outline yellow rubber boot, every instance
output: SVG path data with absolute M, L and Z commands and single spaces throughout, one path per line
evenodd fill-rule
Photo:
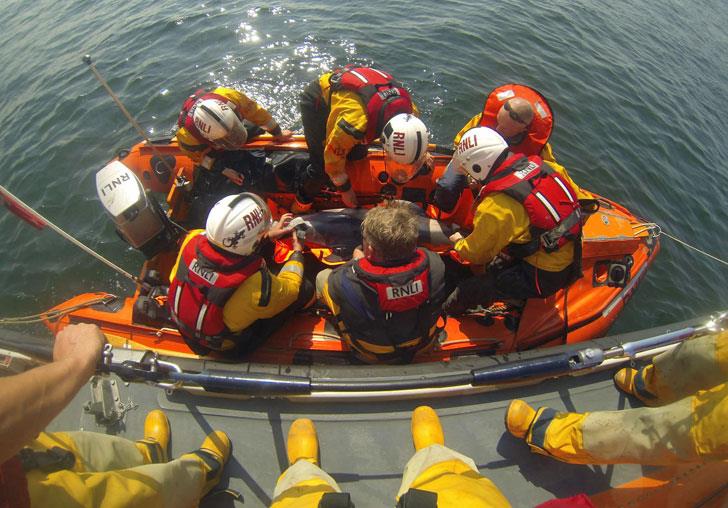
M 147 415 L 145 419 L 144 430 L 144 438 L 135 443 L 138 449 L 144 457 L 145 463 L 166 463 L 168 460 L 168 449 L 170 438 L 170 428 L 168 420 L 164 412 L 160 410 L 152 410 Z
M 524 401 L 519 399 L 514 399 L 508 406 L 505 417 L 505 423 L 507 430 L 515 437 L 525 439 L 537 415 L 537 411 Z
M 319 451 L 318 440 L 315 426 L 311 420 L 306 418 L 301 418 L 294 421 L 289 430 L 287 440 L 287 453 L 290 466 L 299 460 L 305 460 L 317 465 L 319 464 L 318 457 Z
M 411 426 L 411 431 L 415 450 L 418 451 L 422 449 L 435 444 L 444 445 L 444 433 L 437 413 L 430 406 L 420 406 L 415 409 L 412 415 Z
M 230 440 L 226 433 L 216 430 L 207 435 L 199 449 L 182 456 L 187 457 L 193 456 L 202 463 L 205 474 L 205 484 L 202 492 L 201 497 L 207 494 L 220 480 L 224 471 L 224 467 L 230 458 L 232 445 Z
M 621 369 L 615 373 L 613 380 L 618 389 L 637 398 L 645 404 L 650 406 L 659 405 L 656 396 L 649 391 L 645 385 L 646 377 L 654 368 L 651 364 L 641 369 L 625 368 Z

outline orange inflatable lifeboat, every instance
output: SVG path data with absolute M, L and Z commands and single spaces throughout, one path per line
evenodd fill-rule
M 519 313 L 494 307 L 462 317 L 446 319 L 444 335 L 435 347 L 416 356 L 414 362 L 446 361 L 459 356 L 497 354 L 555 345 L 580 342 L 605 335 L 644 276 L 659 249 L 659 241 L 650 227 L 622 206 L 605 198 L 598 198 L 599 208 L 586 218 L 583 229 L 583 275 L 569 287 L 548 298 L 529 300 Z M 166 356 L 196 358 L 170 322 L 155 321 L 154 316 L 142 308 L 153 300 L 162 305 L 164 297 L 138 287 L 133 295 L 90 293 L 79 295 L 52 309 L 62 314 L 61 323 L 89 322 L 98 324 L 114 347 L 151 350 Z M 169 208 L 165 214 L 173 223 L 185 224 L 195 166 L 173 139 L 149 144 L 144 142 L 121 152 L 116 160 L 135 174 L 145 189 L 165 196 Z M 348 361 L 347 347 L 321 308 L 303 312 L 287 323 L 246 360 L 272 364 L 344 363 Z M 425 217 L 431 192 L 450 159 L 446 149 L 431 146 L 435 169 L 425 170 L 405 185 L 395 185 L 388 176 L 382 150 L 370 148 L 366 158 L 349 163 L 348 173 L 361 204 L 373 205 L 385 198 L 409 200 L 423 210 L 423 218 L 439 224 L 436 217 Z M 169 235 L 156 243 L 142 268 L 140 277 L 166 281 L 179 249 L 179 235 Z M 244 149 L 259 150 L 272 157 L 277 153 L 306 153 L 306 143 L 301 135 L 280 144 L 264 138 L 245 145 Z M 275 188 L 265 194 L 275 216 L 287 211 L 294 197 L 290 184 L 275 174 Z M 324 190 L 314 202 L 314 209 L 321 210 L 343 207 L 336 194 Z M 320 261 L 335 263 L 325 245 L 311 249 Z M 446 220 L 456 223 L 465 219 L 470 208 L 465 204 Z M 278 246 L 277 261 L 285 259 L 286 245 Z M 437 250 L 445 250 L 442 245 L 427 245 Z

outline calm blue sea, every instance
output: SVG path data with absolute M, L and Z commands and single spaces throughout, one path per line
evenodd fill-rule
M 728 4 L 715 0 L 685 2 L 676 0 L 568 1 L 448 1 L 248 2 L 216 0 L 210 2 L 77 0 L 72 2 L 6 0 L 0 4 L 0 182 L 67 231 L 135 274 L 143 258 L 118 240 L 96 197 L 93 175 L 120 149 L 137 142 L 137 136 L 83 63 L 80 56 L 90 52 L 100 72 L 150 135 L 170 132 L 183 99 L 198 87 L 222 84 L 237 86 L 266 106 L 283 125 L 301 129 L 296 97 L 304 85 L 323 71 L 350 62 L 375 65 L 391 71 L 411 89 L 437 142 L 445 144 L 480 107 L 486 93 L 503 82 L 524 82 L 548 96 L 557 116 L 552 142 L 556 155 L 580 185 L 620 202 L 673 235 L 718 256 L 728 258 L 727 86 L 728 64 Z M 132 289 L 126 280 L 49 231 L 37 232 L 0 209 L 0 316 L 36 313 L 81 292 L 96 290 L 122 293 Z M 728 268 L 663 237 L 662 252 L 615 327 L 618 332 L 671 322 L 728 307 Z

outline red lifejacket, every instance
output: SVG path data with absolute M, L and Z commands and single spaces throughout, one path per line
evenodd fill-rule
M 512 152 L 528 155 L 539 155 L 549 139 L 553 128 L 553 115 L 552 110 L 544 96 L 534 89 L 525 85 L 511 83 L 495 88 L 487 97 L 481 114 L 480 125 L 494 129 L 497 125 L 497 115 L 505 101 L 516 97 L 528 100 L 534 112 L 533 120 L 527 131 L 516 139 L 507 140 Z
M 223 309 L 225 304 L 237 288 L 258 270 L 264 269 L 265 265 L 263 259 L 256 255 L 241 257 L 214 249 L 203 234 L 198 234 L 186 244 L 178 265 L 176 275 L 170 286 L 167 300 L 171 315 L 185 339 L 195 345 L 210 349 L 219 349 L 223 340 L 232 335 L 223 322 Z
M 509 157 L 488 177 L 480 192 L 477 202 L 481 201 L 486 195 L 497 192 L 503 192 L 523 205 L 529 217 L 532 241 L 525 244 L 511 243 L 507 249 L 507 254 L 520 258 L 528 256 L 540 249 L 546 252 L 554 252 L 566 243 L 579 237 L 581 233 L 581 208 L 575 192 L 571 185 L 538 156 L 526 157 L 520 153 Z
M 196 108 L 202 101 L 210 99 L 216 99 L 228 105 L 232 111 L 234 111 L 241 121 L 243 120 L 238 112 L 236 104 L 227 97 L 211 92 L 206 92 L 201 88 L 185 100 L 177 122 L 179 128 L 184 128 L 197 140 L 204 144 L 208 144 L 211 142 L 205 138 L 195 124 L 193 116 Z
M 331 297 L 340 307 L 338 320 L 356 348 L 385 360 L 398 359 L 407 361 L 417 350 L 429 344 L 435 338 L 430 332 L 441 314 L 441 305 L 446 297 L 444 279 L 444 264 L 438 255 L 419 247 L 412 259 L 405 264 L 391 266 L 375 264 L 365 258 L 348 263 L 333 272 L 329 280 L 328 286 Z M 361 341 L 374 345 L 391 347 L 395 352 L 388 354 L 382 354 L 371 351 Z M 404 347 L 400 345 L 419 339 L 417 345 Z
M 372 68 L 348 66 L 334 70 L 330 77 L 330 93 L 340 90 L 347 90 L 357 93 L 365 104 L 367 112 L 367 130 L 365 134 L 364 142 L 369 144 L 379 137 L 385 124 L 394 116 L 401 113 L 413 113 L 413 109 L 411 97 L 408 91 L 388 73 Z M 329 105 L 331 100 L 329 95 Z

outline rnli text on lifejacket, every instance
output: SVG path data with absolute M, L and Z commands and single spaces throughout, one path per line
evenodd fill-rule
M 415 295 L 423 292 L 422 281 L 416 280 L 406 285 L 400 286 L 391 286 L 386 288 L 387 298 L 389 300 L 393 300 L 406 297 Z
M 189 270 L 210 283 L 210 284 L 214 285 L 217 279 L 219 274 L 212 270 L 206 269 L 201 266 L 196 258 L 194 258 L 189 266 Z

